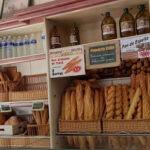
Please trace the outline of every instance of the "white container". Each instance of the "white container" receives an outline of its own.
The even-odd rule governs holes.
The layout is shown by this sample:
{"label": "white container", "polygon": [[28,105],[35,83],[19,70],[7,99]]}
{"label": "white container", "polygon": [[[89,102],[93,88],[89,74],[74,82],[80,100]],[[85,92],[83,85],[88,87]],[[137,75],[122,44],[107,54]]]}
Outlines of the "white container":
{"label": "white container", "polygon": [[8,37],[4,36],[2,42],[2,59],[6,59],[7,57],[7,45],[6,38]]}
{"label": "white container", "polygon": [[30,55],[30,49],[29,51],[30,47],[30,44],[29,39],[27,35],[25,35],[23,41],[23,55],[25,56]]}
{"label": "white container", "polygon": [[12,41],[13,45],[13,51],[12,56],[13,58],[17,57],[17,48],[16,37],[13,37]]}
{"label": "white container", "polygon": [[7,39],[7,58],[12,58],[13,50],[13,49],[12,36],[11,38],[10,34]]}
{"label": "white container", "polygon": [[17,57],[19,57],[23,56],[23,44],[21,36],[18,36],[17,39]]}

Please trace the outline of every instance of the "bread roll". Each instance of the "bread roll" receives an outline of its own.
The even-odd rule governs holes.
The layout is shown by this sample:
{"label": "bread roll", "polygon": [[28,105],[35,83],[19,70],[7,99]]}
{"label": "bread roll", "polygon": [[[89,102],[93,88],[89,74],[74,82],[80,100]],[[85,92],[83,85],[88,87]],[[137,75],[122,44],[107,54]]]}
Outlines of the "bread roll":
{"label": "bread roll", "polygon": [[71,120],[77,120],[77,110],[76,97],[76,93],[77,92],[73,91],[71,93]]}
{"label": "bread roll", "polygon": [[45,106],[42,117],[42,124],[47,124],[49,117],[48,106]]}
{"label": "bread roll", "polygon": [[135,113],[135,109],[137,106],[140,99],[139,98],[141,95],[141,90],[142,89],[138,88],[137,89],[134,96],[133,101],[130,107],[126,117],[125,119],[132,119],[133,114]]}
{"label": "bread roll", "polygon": [[96,119],[100,119],[100,99],[99,90],[97,89],[95,89],[94,102],[94,118]]}
{"label": "bread roll", "polygon": [[14,116],[10,117],[5,123],[5,125],[19,125],[21,121],[20,120],[18,117]]}
{"label": "bread roll", "polygon": [[71,93],[69,89],[67,89],[65,96],[65,120],[71,120]]}
{"label": "bread roll", "polygon": [[109,87],[111,88],[108,89],[108,95],[106,105],[106,119],[113,119],[115,114],[115,86],[113,85]]}
{"label": "bread roll", "polygon": [[84,101],[83,92],[83,88],[81,84],[82,83],[78,83],[76,89],[76,94],[77,108],[77,115],[79,120],[83,120],[84,116]]}
{"label": "bread roll", "polygon": [[115,111],[115,118],[118,119],[122,119],[122,88],[121,84],[117,84],[119,85],[116,85],[116,98]]}
{"label": "bread roll", "polygon": [[65,120],[65,94],[63,94],[62,99],[62,103],[61,107],[62,105],[61,112],[61,119],[64,120]]}
{"label": "bread roll", "polygon": [[143,111],[143,115],[142,113],[143,119],[150,119],[150,103],[147,91],[146,90],[146,85],[144,73],[143,75],[141,72],[140,77],[140,85],[142,92],[143,107],[142,109]]}
{"label": "bread roll", "polygon": [[122,93],[123,107],[123,111],[124,119],[127,114],[129,109],[128,93],[128,85],[124,84],[123,86],[122,84]]}
{"label": "bread roll", "polygon": [[91,88],[89,84],[87,83],[85,87],[84,102],[84,119],[86,120],[90,120],[94,119],[94,108],[93,97],[93,93]]}

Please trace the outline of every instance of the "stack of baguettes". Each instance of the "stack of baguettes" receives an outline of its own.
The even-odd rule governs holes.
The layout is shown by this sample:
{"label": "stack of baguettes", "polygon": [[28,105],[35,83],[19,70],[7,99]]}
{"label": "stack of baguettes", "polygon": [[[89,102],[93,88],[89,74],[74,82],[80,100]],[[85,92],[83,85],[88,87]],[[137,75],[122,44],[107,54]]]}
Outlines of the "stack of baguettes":
{"label": "stack of baguettes", "polygon": [[[40,135],[48,135],[49,137],[48,127],[45,127],[45,125],[49,125],[49,117],[48,106],[45,105],[44,110],[42,111],[32,111],[32,113],[33,115],[37,125],[39,125],[40,130],[39,128],[38,133]],[[43,129],[42,127],[43,124]]]}
{"label": "stack of baguettes", "polygon": [[150,119],[150,73],[146,74],[143,72],[140,73],[136,75],[134,74],[131,75],[131,84],[129,85],[123,84],[113,85],[104,88],[104,96],[106,104],[105,119],[146,119]]}
{"label": "stack of baguettes", "polygon": [[[104,103],[103,92],[100,88],[95,79],[90,79],[92,80],[85,81],[81,80],[77,80],[73,81],[74,85],[75,86],[67,88],[65,92],[62,97],[62,103],[61,116],[61,120],[88,120],[101,119],[102,117],[103,112],[104,108]],[[80,147],[80,149],[85,149],[89,147],[90,149],[94,149],[95,147],[95,137],[89,136],[67,136],[67,141],[70,147],[76,147],[76,148]]]}

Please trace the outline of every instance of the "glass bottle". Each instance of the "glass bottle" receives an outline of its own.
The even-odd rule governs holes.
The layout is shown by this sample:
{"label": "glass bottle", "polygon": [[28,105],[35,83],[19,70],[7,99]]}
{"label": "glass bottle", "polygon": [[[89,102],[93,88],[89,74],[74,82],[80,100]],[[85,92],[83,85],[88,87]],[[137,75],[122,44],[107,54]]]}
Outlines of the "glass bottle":
{"label": "glass bottle", "polygon": [[150,32],[150,17],[149,13],[146,9],[146,7],[143,3],[143,5],[140,5],[139,9],[140,9],[136,17],[136,28],[138,36],[140,34],[145,34]]}
{"label": "glass bottle", "polygon": [[120,36],[122,37],[126,37],[135,35],[135,23],[134,18],[131,13],[130,14],[128,8],[125,8],[124,11],[123,15],[121,17],[119,22],[120,28]]}
{"label": "glass bottle", "polygon": [[30,46],[29,44],[30,48],[30,54],[33,55],[34,55],[38,53],[37,48],[37,41],[35,37],[35,34],[32,33],[30,37]]}
{"label": "glass bottle", "polygon": [[50,40],[51,44],[51,48],[60,48],[61,46],[60,35],[59,34],[56,26],[54,26],[52,32]]}
{"label": "glass bottle", "polygon": [[79,39],[79,31],[78,27],[74,22],[72,25],[70,37],[70,43],[72,46],[75,45],[79,45],[80,44]]}
{"label": "glass bottle", "polygon": [[106,12],[105,17],[102,22],[101,29],[102,27],[102,39],[105,40],[109,40],[117,38],[116,29],[116,23],[114,19],[110,16],[110,12]]}

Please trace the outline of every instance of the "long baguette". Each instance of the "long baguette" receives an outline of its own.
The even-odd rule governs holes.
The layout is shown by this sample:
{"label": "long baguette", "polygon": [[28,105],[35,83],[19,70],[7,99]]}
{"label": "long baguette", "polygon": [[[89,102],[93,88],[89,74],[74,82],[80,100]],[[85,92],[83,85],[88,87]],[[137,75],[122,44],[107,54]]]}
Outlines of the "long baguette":
{"label": "long baguette", "polygon": [[49,118],[48,107],[46,105],[45,107],[42,118],[42,124],[47,124],[48,118]]}
{"label": "long baguette", "polygon": [[62,99],[62,103],[61,107],[62,105],[61,112],[61,119],[64,120],[65,120],[65,94],[63,94]]}
{"label": "long baguette", "polygon": [[71,94],[69,89],[67,89],[65,96],[65,120],[71,120],[71,113],[70,115],[71,111]]}

